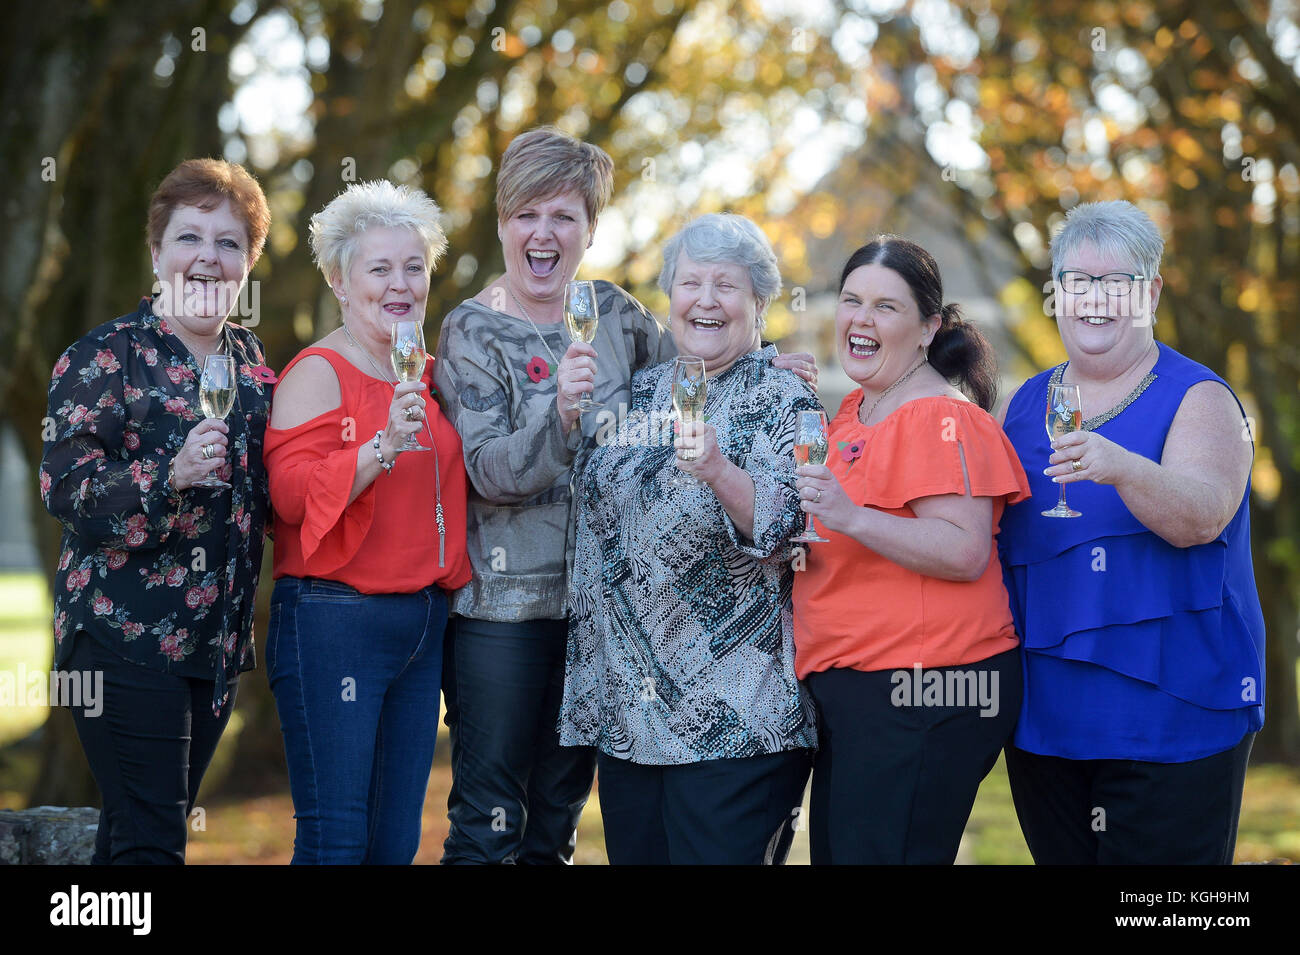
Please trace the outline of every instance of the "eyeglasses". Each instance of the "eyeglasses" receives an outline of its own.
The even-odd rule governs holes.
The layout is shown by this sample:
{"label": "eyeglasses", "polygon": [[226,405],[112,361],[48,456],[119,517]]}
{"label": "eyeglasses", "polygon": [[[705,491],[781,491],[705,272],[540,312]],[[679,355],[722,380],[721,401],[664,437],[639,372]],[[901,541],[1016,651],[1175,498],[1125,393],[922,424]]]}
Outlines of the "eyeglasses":
{"label": "eyeglasses", "polygon": [[1146,279],[1144,275],[1115,272],[1097,276],[1078,270],[1064,270],[1058,273],[1057,278],[1065,292],[1072,294],[1084,294],[1090,291],[1093,282],[1100,282],[1103,292],[1112,297],[1120,297],[1130,292],[1134,283]]}

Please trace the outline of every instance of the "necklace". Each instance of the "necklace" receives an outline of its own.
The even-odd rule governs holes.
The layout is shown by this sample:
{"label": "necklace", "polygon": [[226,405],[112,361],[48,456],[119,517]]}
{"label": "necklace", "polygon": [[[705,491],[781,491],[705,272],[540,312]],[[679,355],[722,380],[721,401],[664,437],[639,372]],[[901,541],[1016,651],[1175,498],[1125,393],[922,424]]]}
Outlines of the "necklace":
{"label": "necklace", "polygon": [[351,334],[345,321],[342,324],[347,338],[364,356],[377,373],[377,376],[386,382],[384,383],[395,384],[388,379],[387,375],[372,358],[368,351],[361,346]]}
{"label": "necklace", "polygon": [[[351,334],[346,322],[342,323],[347,339],[364,355],[371,366],[376,372],[378,377],[388,384],[401,385],[400,380],[395,382],[388,379],[386,374],[374,360],[368,351],[361,346]],[[429,435],[431,442],[434,441],[428,419],[426,416],[424,422],[425,433]],[[440,481],[439,477],[438,503],[439,519],[441,524]],[[442,530],[440,525],[440,555],[441,555],[442,540],[441,536]],[[437,466],[437,454],[435,445],[435,469]],[[440,556],[440,562],[439,566],[443,566]]]}
{"label": "necklace", "polygon": [[880,396],[875,400],[865,416],[860,415],[860,420],[864,425],[870,418],[875,409],[885,397],[905,382],[921,367],[927,363],[927,359],[923,358],[921,361],[882,392]]}
{"label": "necklace", "polygon": [[514,293],[507,285],[507,289],[512,299],[520,310],[524,317],[529,323],[537,334],[548,354],[554,363],[554,367],[558,370],[560,363],[538,327]]}

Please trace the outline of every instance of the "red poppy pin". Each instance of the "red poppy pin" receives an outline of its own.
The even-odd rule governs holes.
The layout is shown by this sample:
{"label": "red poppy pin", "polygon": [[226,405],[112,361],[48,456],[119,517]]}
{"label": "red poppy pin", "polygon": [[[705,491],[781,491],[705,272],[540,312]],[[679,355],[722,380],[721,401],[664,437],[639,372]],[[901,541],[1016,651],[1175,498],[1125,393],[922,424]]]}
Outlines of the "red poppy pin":
{"label": "red poppy pin", "polygon": [[860,458],[864,449],[863,441],[859,441],[847,442],[843,441],[837,442],[840,453],[841,459],[844,462],[851,468],[854,462]]}
{"label": "red poppy pin", "polygon": [[257,380],[266,383],[275,383],[279,380],[278,377],[271,368],[263,364],[264,365],[250,366],[249,371],[250,375]]}
{"label": "red poppy pin", "polygon": [[536,384],[550,377],[552,370],[550,365],[541,358],[537,356],[533,356],[525,366],[525,370],[532,382]]}

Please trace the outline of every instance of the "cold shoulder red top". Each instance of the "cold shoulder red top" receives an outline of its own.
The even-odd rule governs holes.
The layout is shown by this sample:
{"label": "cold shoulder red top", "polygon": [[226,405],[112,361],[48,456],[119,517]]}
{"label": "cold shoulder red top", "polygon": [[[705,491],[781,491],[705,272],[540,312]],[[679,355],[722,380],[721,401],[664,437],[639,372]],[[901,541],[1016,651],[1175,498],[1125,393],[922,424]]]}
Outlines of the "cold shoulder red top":
{"label": "cold shoulder red top", "polygon": [[[329,361],[339,381],[341,405],[288,430],[267,427],[264,452],[273,509],[274,556],[272,576],[319,577],[345,583],[364,593],[411,593],[435,584],[449,590],[463,586],[472,576],[466,546],[466,478],[460,438],[428,391],[425,396],[427,429],[417,436],[428,447],[431,433],[436,452],[402,452],[389,473],[382,473],[349,504],[348,499],[354,481],[360,444],[370,445],[377,431],[386,426],[394,385],[365,374],[331,349],[313,347],[303,350],[281,374],[281,379],[303,357],[315,354]],[[445,529],[442,566],[439,561],[439,531],[435,514],[439,484]],[[431,387],[433,361],[430,357],[422,380]]]}

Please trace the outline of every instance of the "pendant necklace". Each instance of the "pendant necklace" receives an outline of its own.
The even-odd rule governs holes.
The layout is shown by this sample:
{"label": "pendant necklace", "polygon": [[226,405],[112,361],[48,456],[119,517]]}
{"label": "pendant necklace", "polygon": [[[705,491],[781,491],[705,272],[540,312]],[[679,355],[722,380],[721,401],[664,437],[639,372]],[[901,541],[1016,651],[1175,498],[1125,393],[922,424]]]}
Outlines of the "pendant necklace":
{"label": "pendant necklace", "polygon": [[927,359],[923,358],[920,362],[887,388],[875,401],[867,412],[865,416],[860,416],[860,422],[864,425],[881,401],[893,391],[905,382],[921,367],[927,363]]}

